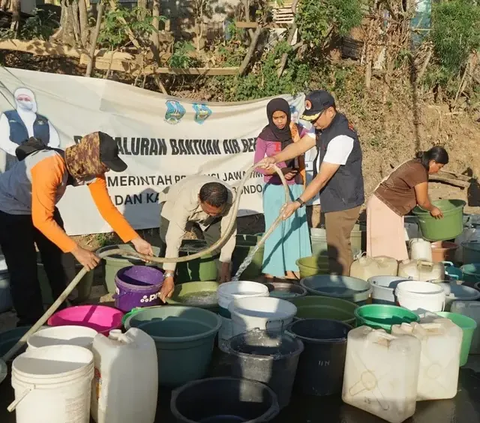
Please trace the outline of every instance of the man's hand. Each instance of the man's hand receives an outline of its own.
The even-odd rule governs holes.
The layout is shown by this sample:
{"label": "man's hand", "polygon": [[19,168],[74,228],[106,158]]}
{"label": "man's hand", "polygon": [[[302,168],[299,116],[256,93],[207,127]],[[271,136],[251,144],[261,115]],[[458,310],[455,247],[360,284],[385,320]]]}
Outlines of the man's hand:
{"label": "man's hand", "polygon": [[439,208],[435,207],[434,206],[430,213],[432,217],[434,217],[436,219],[440,219],[444,217],[442,212]]}
{"label": "man's hand", "polygon": [[94,269],[99,263],[101,259],[97,255],[92,252],[84,249],[78,245],[72,252],[72,253],[76,259],[81,265],[85,267],[90,271]]}
{"label": "man's hand", "polygon": [[231,263],[221,263],[221,266],[219,278],[219,283],[222,283],[227,282],[231,280]]}
{"label": "man's hand", "polygon": [[292,216],[294,212],[300,208],[300,204],[296,201],[295,202],[291,202],[286,205],[281,211],[283,218],[283,220],[285,220]]}
{"label": "man's hand", "polygon": [[162,302],[166,302],[166,299],[171,297],[173,295],[174,287],[175,289],[174,281],[173,277],[168,277],[164,279],[163,284],[160,291],[160,298]]}
{"label": "man's hand", "polygon": [[276,162],[276,159],[273,157],[266,157],[257,163],[256,167],[263,168],[268,170],[271,169]]}
{"label": "man's hand", "polygon": [[143,254],[149,256],[153,256],[153,250],[151,244],[146,241],[140,237],[137,237],[131,241],[135,248],[138,253]]}

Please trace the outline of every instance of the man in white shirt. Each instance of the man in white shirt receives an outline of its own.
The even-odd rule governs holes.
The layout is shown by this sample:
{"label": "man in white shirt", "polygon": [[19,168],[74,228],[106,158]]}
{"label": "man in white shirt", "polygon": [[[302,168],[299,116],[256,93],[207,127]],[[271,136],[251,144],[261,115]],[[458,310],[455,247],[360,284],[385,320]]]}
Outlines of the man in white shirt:
{"label": "man in white shirt", "polygon": [[[178,257],[182,241],[188,227],[194,225],[202,230],[208,246],[212,245],[224,235],[232,216],[235,193],[233,188],[213,177],[202,175],[194,175],[186,178],[168,188],[160,194],[159,202],[162,206],[160,228],[160,235],[163,245],[160,256],[170,258]],[[232,233],[221,249],[217,260],[218,278],[220,282],[229,281],[231,276],[231,259],[236,243],[236,221],[235,221]],[[163,267],[165,274],[165,278],[160,295],[163,301],[172,295],[174,287],[174,280],[176,263],[165,263]]]}
{"label": "man in white shirt", "polygon": [[[302,119],[311,121],[317,132],[317,140],[316,144],[319,151],[314,168],[316,176],[297,200],[288,204],[284,211],[284,218],[290,217],[298,208],[303,206],[320,192],[321,206],[325,216],[330,272],[336,274],[349,275],[352,258],[350,239],[351,232],[359,216],[361,206],[364,201],[364,189],[362,169],[362,153],[357,134],[344,115],[337,112],[334,98],[327,92],[320,89],[309,94],[306,98],[305,110]],[[288,160],[301,154],[313,147],[315,141],[305,138],[300,142],[290,145],[277,155],[263,160],[263,166],[268,168],[271,164]]]}

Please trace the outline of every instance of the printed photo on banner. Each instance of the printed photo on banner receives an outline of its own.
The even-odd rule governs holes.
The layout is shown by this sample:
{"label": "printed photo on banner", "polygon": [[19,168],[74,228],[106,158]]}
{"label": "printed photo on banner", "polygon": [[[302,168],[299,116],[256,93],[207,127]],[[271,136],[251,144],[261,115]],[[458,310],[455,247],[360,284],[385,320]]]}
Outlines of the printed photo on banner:
{"label": "printed photo on banner", "polygon": [[193,108],[195,112],[195,122],[202,124],[205,122],[212,113],[211,109],[205,104],[195,103],[194,102],[193,107]]}
{"label": "printed photo on banner", "polygon": [[181,121],[184,116],[186,112],[185,108],[181,105],[179,101],[173,100],[169,100],[167,101],[166,102],[167,110],[165,115],[165,119],[167,123],[173,124],[177,124]]}
{"label": "printed photo on banner", "polygon": [[60,139],[56,129],[47,117],[38,112],[38,107],[35,95],[33,91],[24,87],[19,87],[14,92],[13,97],[14,103],[9,103],[13,108],[9,110],[2,110],[0,118],[0,148],[6,155],[6,165],[3,171],[7,170],[17,161],[15,153],[16,148],[21,144],[27,141],[30,137],[34,137],[41,141],[45,146],[56,148],[60,148]]}

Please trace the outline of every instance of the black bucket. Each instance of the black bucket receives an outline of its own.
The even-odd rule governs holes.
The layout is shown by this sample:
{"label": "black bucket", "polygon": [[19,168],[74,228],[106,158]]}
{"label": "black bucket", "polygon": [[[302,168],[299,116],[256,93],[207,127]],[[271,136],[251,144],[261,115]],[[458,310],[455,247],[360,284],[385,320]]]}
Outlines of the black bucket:
{"label": "black bucket", "polygon": [[303,342],[287,334],[271,334],[257,329],[246,333],[238,335],[228,340],[227,351],[231,356],[231,368],[232,376],[240,378],[253,380],[267,384],[277,395],[279,406],[283,408],[289,404],[300,355],[304,349]]}
{"label": "black bucket", "polygon": [[291,324],[286,332],[301,340],[304,344],[304,351],[300,358],[294,385],[295,390],[305,395],[326,396],[340,393],[342,389],[347,343],[347,334],[353,328],[349,325],[338,321],[323,319],[303,319]]}
{"label": "black bucket", "polygon": [[232,378],[209,378],[188,383],[172,392],[171,405],[171,411],[178,422],[185,423],[254,423],[269,422],[278,414],[279,410],[276,394],[267,386],[259,382]]}

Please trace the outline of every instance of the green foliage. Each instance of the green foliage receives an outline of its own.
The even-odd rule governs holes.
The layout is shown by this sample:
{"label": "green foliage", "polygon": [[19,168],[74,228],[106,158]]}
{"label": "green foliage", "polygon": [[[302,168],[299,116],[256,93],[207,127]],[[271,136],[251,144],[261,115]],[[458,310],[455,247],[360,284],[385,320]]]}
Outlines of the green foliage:
{"label": "green foliage", "polygon": [[196,60],[188,55],[196,49],[191,43],[184,41],[180,41],[175,43],[174,47],[174,51],[172,55],[169,59],[169,66],[172,68],[183,68],[181,69],[192,67],[196,65]]}
{"label": "green foliage", "polygon": [[362,20],[362,0],[302,0],[299,4],[297,14],[295,18],[301,34],[302,39],[306,42],[318,47],[322,45],[330,33],[341,35],[347,35],[352,28],[360,25]]}
{"label": "green foliage", "polygon": [[[101,46],[112,50],[116,50],[129,44],[128,30],[130,29],[134,36],[143,47],[147,47],[150,43],[150,37],[156,30],[152,23],[153,19],[150,11],[137,7],[131,8],[119,7],[114,10],[109,9],[104,18],[98,41]],[[162,16],[159,20],[165,20],[166,18]],[[126,24],[121,22],[122,18],[125,20]]]}
{"label": "green foliage", "polygon": [[477,1],[473,0],[454,0],[433,5],[433,27],[431,35],[434,46],[436,58],[440,68],[437,72],[437,76],[444,82],[452,76],[457,75],[465,65],[470,53],[476,50],[480,47],[480,7]]}
{"label": "green foliage", "polygon": [[[259,63],[259,67],[255,69],[250,73],[246,75],[237,77],[222,77],[216,78],[212,82],[216,90],[223,92],[225,101],[242,101],[288,93],[294,94],[306,89],[310,76],[310,72],[309,67],[306,63],[302,63],[295,58],[291,48],[285,41],[279,43],[272,51],[266,52]],[[281,78],[277,76],[279,60],[284,52],[290,54],[288,64]]]}
{"label": "green foliage", "polygon": [[18,38],[24,40],[31,40],[38,39],[47,41],[55,32],[58,28],[60,24],[58,21],[54,12],[35,9],[32,16],[27,19],[21,26],[18,35],[9,29],[0,29],[0,39],[7,39]]}

